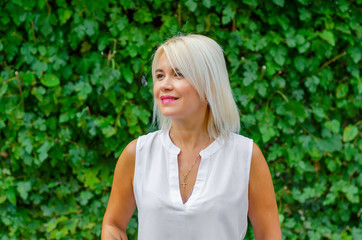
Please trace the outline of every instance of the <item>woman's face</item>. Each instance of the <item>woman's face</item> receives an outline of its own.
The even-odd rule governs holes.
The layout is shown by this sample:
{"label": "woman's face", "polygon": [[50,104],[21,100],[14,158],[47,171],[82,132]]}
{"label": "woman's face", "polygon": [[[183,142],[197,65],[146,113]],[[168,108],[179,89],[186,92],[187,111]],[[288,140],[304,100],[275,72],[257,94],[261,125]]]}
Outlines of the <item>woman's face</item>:
{"label": "woman's face", "polygon": [[202,120],[204,119],[196,119],[199,117],[204,118],[207,107],[207,103],[202,101],[201,100],[196,90],[189,82],[175,66],[176,74],[169,62],[166,55],[163,53],[159,60],[156,70],[155,69],[156,80],[154,84],[153,91],[156,101],[161,113],[166,117],[168,117],[174,120],[187,119]]}

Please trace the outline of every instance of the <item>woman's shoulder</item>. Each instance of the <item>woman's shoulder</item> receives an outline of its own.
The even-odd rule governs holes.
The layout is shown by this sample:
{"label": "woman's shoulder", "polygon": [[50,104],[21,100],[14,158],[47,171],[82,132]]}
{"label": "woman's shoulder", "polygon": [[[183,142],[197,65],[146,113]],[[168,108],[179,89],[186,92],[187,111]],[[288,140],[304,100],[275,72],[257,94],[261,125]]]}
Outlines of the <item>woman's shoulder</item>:
{"label": "woman's shoulder", "polygon": [[158,136],[166,132],[163,130],[155,130],[157,131],[150,132],[143,135],[139,136],[139,140],[141,138],[153,138]]}
{"label": "woman's shoulder", "polygon": [[137,146],[138,138],[135,139],[128,143],[124,150],[123,151],[125,154],[130,155],[135,154]]}
{"label": "woman's shoulder", "polygon": [[149,143],[153,143],[152,142],[162,139],[161,138],[166,132],[162,130],[156,130],[158,131],[151,132],[144,135],[139,136],[137,140],[137,145],[136,145],[140,150],[145,144]]}
{"label": "woman's shoulder", "polygon": [[229,138],[233,140],[231,141],[236,144],[245,144],[249,145],[253,143],[253,139],[247,137],[243,135],[235,133],[230,133]]}
{"label": "woman's shoulder", "polygon": [[131,155],[136,153],[137,147],[139,147],[144,144],[144,142],[148,141],[155,138],[163,132],[160,130],[157,131],[151,132],[144,135],[142,135],[128,143],[124,150],[122,151],[126,154],[131,154]]}

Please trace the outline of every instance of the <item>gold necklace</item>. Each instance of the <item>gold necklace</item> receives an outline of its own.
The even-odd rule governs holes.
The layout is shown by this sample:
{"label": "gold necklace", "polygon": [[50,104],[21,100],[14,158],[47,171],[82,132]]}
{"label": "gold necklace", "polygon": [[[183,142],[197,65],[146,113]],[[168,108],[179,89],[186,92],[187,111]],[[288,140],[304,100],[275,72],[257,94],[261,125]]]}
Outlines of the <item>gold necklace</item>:
{"label": "gold necklace", "polygon": [[187,186],[186,180],[189,174],[196,163],[197,160],[199,156],[199,154],[198,154],[194,161],[192,165],[186,174],[182,173],[181,168],[180,171],[184,178],[183,177],[183,182],[181,184],[184,191],[186,187],[186,184]]}

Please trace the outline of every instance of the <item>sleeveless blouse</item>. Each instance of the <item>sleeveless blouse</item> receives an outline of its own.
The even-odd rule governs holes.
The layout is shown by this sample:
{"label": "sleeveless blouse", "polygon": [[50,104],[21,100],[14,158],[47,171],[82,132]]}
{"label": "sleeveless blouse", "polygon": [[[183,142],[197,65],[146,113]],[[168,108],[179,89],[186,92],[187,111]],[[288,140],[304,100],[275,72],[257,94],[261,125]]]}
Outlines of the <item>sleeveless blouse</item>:
{"label": "sleeveless blouse", "polygon": [[186,203],[183,203],[179,186],[178,155],[181,151],[170,139],[168,131],[161,130],[139,137],[137,142],[134,179],[134,193],[138,211],[138,240],[218,240],[222,239],[233,240],[239,240],[244,238],[247,228],[248,198],[248,189],[250,166],[253,144],[253,140],[231,132],[227,139],[218,138],[207,147],[200,152],[201,159],[195,184],[191,194]]}

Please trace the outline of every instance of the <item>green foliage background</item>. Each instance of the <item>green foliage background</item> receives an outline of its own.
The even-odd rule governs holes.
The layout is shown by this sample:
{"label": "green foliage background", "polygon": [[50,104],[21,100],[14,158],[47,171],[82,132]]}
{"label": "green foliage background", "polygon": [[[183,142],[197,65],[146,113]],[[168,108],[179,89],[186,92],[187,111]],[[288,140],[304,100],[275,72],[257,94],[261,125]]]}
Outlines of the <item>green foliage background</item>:
{"label": "green foliage background", "polygon": [[[361,0],[351,1],[338,0],[334,1],[236,0],[227,1],[213,0],[183,0],[179,1],[165,0],[72,0],[4,0],[0,4],[0,239],[99,239],[102,219],[109,197],[114,167],[118,156],[129,141],[154,129],[150,128],[152,103],[152,82],[150,70],[152,55],[156,47],[167,38],[180,33],[200,33],[215,39],[224,48],[233,89],[240,112],[243,134],[254,139],[266,156],[274,181],[284,239],[362,239],[360,198],[362,181],[361,172],[362,146],[361,131],[362,83],[360,75],[361,51]],[[129,225],[128,233],[131,239],[136,239],[137,233],[136,213]],[[251,227],[246,239],[252,239]]]}

